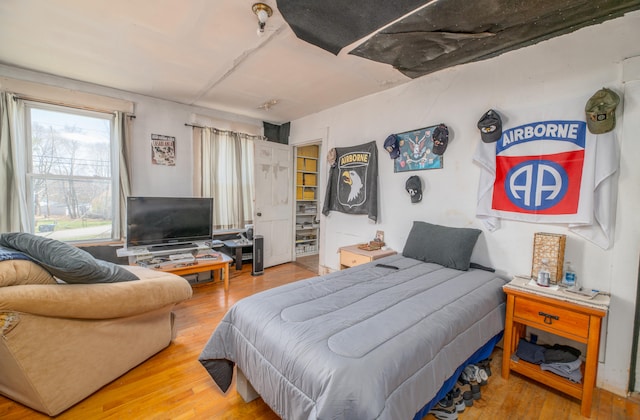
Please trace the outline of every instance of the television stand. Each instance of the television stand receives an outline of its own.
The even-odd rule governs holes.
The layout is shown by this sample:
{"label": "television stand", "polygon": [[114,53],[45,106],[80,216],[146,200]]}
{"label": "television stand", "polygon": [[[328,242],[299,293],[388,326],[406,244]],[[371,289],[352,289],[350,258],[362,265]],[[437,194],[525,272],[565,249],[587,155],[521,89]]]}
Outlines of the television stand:
{"label": "television stand", "polygon": [[194,249],[198,249],[198,245],[191,243],[179,243],[175,244],[163,244],[148,246],[148,250],[153,253],[153,252],[169,250],[181,250]]}
{"label": "television stand", "polygon": [[129,264],[134,264],[139,260],[147,259],[151,256],[159,256],[175,254],[189,252],[194,254],[200,251],[211,250],[210,241],[195,241],[190,243],[176,244],[162,244],[142,246],[134,246],[116,249],[116,253],[118,257],[129,257]]}
{"label": "television stand", "polygon": [[[221,270],[222,278],[224,282],[224,290],[228,292],[229,282],[229,266],[232,261],[230,257],[219,252],[211,250],[211,241],[194,241],[193,243],[185,244],[163,244],[161,249],[154,248],[154,246],[143,246],[117,249],[116,253],[120,257],[128,257],[129,265],[137,265],[160,271],[169,272],[181,276],[185,276],[202,272]],[[189,253],[193,255],[193,258],[187,259],[171,259],[171,255],[177,256],[184,253]],[[189,248],[180,248],[175,245],[189,245]]]}
{"label": "television stand", "polygon": [[166,265],[156,268],[152,264],[146,267],[156,270],[167,272],[181,276],[185,276],[202,272],[208,271],[212,272],[213,279],[213,272],[217,270],[221,270],[221,275],[224,285],[225,292],[227,292],[229,287],[229,266],[232,261],[231,257],[218,252],[211,251],[195,255],[194,261],[185,263],[177,262],[173,264]]}

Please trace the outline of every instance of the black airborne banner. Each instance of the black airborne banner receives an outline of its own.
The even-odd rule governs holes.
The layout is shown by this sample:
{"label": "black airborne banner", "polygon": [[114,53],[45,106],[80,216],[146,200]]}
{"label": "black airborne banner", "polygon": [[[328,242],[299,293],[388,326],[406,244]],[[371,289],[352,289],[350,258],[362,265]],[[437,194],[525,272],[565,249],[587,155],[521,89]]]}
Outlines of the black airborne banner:
{"label": "black airborne banner", "polygon": [[330,170],[329,179],[322,213],[327,216],[330,211],[337,211],[349,214],[367,214],[372,221],[377,221],[377,180],[378,176],[377,163],[377,150],[376,141],[360,145],[336,149],[336,163]]}

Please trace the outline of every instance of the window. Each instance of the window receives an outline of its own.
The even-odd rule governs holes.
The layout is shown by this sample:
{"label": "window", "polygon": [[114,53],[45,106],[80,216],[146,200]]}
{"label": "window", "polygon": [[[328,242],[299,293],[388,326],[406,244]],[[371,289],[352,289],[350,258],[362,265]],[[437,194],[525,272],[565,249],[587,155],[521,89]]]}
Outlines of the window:
{"label": "window", "polygon": [[28,194],[27,206],[34,219],[32,224],[35,234],[65,241],[86,241],[111,240],[119,236],[118,211],[118,185],[117,150],[114,132],[114,115],[71,108],[26,102],[27,175],[26,183]]}

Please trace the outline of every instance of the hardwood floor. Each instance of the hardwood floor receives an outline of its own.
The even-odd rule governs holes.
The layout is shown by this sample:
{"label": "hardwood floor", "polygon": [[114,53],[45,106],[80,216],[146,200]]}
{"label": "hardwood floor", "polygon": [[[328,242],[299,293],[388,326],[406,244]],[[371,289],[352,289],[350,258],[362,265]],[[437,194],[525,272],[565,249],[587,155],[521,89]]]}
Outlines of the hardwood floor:
{"label": "hardwood floor", "polygon": [[316,255],[311,255],[307,256],[297,257],[295,263],[296,264],[311,271],[315,273],[319,273],[319,254],[314,254]]}
{"label": "hardwood floor", "polygon": [[[242,298],[263,290],[316,275],[298,264],[287,264],[267,269],[262,276],[252,277],[250,263],[239,272],[231,269],[230,291],[225,295],[221,281],[194,285],[194,298],[178,305],[175,310],[178,333],[175,341],[168,347],[150,359],[58,416],[57,419],[226,419],[279,419],[261,399],[245,404],[236,391],[234,383],[226,395],[222,395],[197,359],[212,332],[229,307]],[[507,382],[500,377],[501,350],[497,348],[492,357],[492,375],[487,386],[482,388],[482,398],[460,415],[459,419],[580,419],[580,402],[513,373]],[[640,418],[640,403],[595,389],[591,419],[621,419]],[[24,419],[45,419],[49,417],[0,396],[0,418],[5,420]],[[435,418],[429,414],[426,419]]]}

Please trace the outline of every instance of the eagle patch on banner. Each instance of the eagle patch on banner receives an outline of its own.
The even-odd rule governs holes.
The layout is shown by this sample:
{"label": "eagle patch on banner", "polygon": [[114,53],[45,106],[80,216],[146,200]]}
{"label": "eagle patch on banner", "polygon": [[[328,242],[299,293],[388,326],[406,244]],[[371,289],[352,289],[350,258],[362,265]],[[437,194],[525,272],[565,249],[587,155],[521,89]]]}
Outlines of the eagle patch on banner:
{"label": "eagle patch on banner", "polygon": [[606,249],[612,244],[615,209],[614,175],[618,166],[617,143],[613,132],[600,135],[591,134],[587,129],[586,122],[578,120],[548,120],[528,123],[504,130],[500,139],[494,143],[479,143],[473,159],[482,166],[478,192],[478,204],[476,214],[490,231],[498,230],[500,218],[538,223],[567,223],[570,229]]}
{"label": "eagle patch on banner", "polygon": [[329,179],[322,214],[327,215],[333,210],[350,214],[367,214],[371,220],[377,221],[377,152],[376,141],[357,146],[341,148],[336,148],[336,161],[330,170]]}

